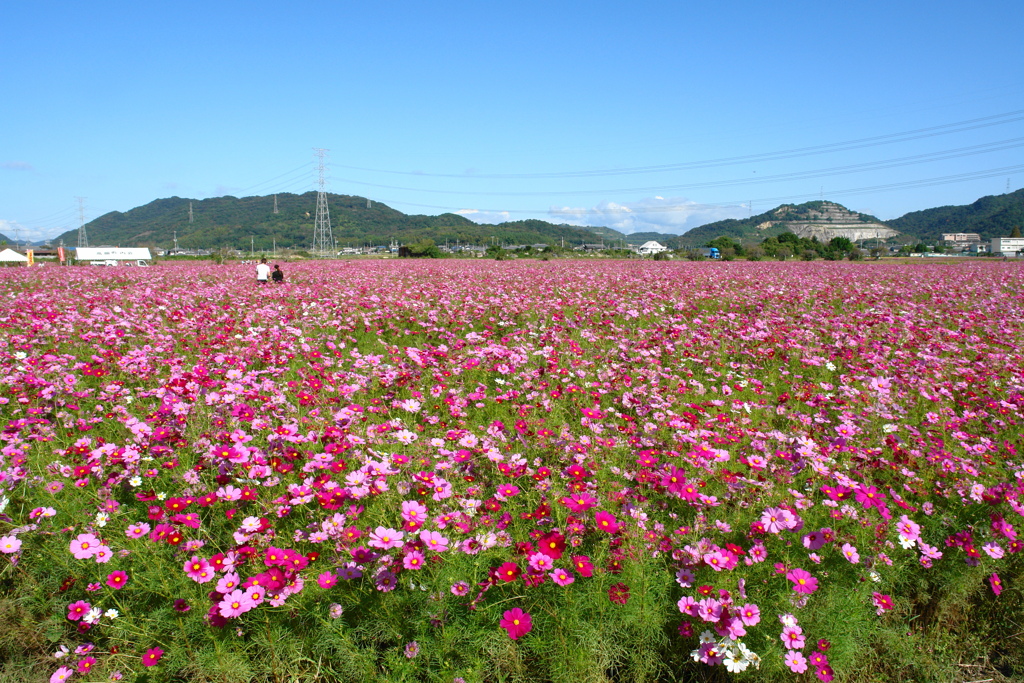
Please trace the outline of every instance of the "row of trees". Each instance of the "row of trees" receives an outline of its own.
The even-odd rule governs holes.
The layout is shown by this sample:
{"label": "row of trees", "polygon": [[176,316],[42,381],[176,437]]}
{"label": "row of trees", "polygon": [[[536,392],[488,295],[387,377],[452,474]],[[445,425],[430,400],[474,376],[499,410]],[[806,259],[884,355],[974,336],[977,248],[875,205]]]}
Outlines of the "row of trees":
{"label": "row of trees", "polygon": [[[852,241],[844,237],[834,237],[828,243],[821,242],[815,237],[808,238],[800,237],[790,232],[785,232],[779,235],[766,238],[760,244],[746,245],[725,235],[708,242],[706,246],[717,248],[723,260],[730,260],[740,256],[753,261],[768,259],[787,260],[791,258],[799,258],[805,260],[814,260],[820,258],[827,260],[840,260],[844,259],[857,260],[864,258],[865,252],[857,247]],[[874,258],[881,254],[881,249],[875,248],[869,252]],[[687,255],[692,258],[701,252],[694,254],[692,250]]]}

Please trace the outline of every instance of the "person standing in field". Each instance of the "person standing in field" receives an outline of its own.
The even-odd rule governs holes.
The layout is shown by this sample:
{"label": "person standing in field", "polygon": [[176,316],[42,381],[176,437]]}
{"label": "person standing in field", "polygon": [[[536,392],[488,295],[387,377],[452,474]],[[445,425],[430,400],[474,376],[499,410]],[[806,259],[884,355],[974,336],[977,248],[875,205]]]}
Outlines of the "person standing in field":
{"label": "person standing in field", "polygon": [[267,264],[266,258],[262,258],[256,268],[256,278],[258,283],[263,284],[267,284],[270,274],[270,268]]}

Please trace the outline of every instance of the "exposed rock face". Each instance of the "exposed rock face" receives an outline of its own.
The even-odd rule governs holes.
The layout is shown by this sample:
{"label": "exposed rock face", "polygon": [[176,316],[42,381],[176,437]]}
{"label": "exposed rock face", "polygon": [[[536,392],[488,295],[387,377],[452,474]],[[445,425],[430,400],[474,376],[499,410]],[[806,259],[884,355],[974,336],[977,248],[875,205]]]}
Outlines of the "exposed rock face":
{"label": "exposed rock face", "polygon": [[819,209],[807,209],[795,216],[789,207],[780,207],[773,212],[780,220],[765,221],[755,227],[761,230],[777,225],[783,225],[797,236],[809,238],[815,237],[822,242],[827,242],[835,237],[845,237],[855,242],[876,239],[886,239],[898,235],[897,231],[880,223],[867,221],[859,214],[852,212],[837,204],[825,201]]}

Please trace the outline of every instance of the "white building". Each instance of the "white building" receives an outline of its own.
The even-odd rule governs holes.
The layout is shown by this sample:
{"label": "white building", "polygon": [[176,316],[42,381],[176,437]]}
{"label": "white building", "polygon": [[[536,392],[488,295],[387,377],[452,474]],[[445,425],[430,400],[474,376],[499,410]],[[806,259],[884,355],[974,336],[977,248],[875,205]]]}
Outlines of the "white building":
{"label": "white building", "polygon": [[80,261],[92,261],[96,262],[105,261],[130,261],[132,262],[141,260],[148,261],[152,259],[149,248],[92,247],[78,247],[76,250],[76,259]]}
{"label": "white building", "polygon": [[1001,238],[993,238],[991,241],[991,253],[995,255],[1011,256],[1015,256],[1020,252],[1024,252],[1024,237],[1005,237]]}
{"label": "white building", "polygon": [[943,241],[947,243],[958,244],[963,244],[976,243],[982,241],[979,233],[943,233],[942,236]]}
{"label": "white building", "polygon": [[637,249],[637,253],[643,255],[651,255],[667,251],[667,247],[662,245],[656,241],[648,241],[642,245]]}

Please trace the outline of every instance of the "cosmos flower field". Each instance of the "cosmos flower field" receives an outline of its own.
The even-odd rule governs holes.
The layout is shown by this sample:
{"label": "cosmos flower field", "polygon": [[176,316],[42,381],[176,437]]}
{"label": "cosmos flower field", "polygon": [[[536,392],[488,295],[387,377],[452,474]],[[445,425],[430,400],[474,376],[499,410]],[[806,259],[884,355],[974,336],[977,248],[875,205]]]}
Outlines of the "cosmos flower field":
{"label": "cosmos flower field", "polygon": [[46,268],[0,270],[0,658],[11,681],[658,680],[874,680],[898,673],[906,680],[940,680],[951,667],[994,665],[1020,642],[1024,493],[1024,269],[1012,262],[942,264],[838,263],[508,262],[439,260],[303,263],[288,266],[285,285],[257,285],[246,266],[162,263],[150,269]]}

